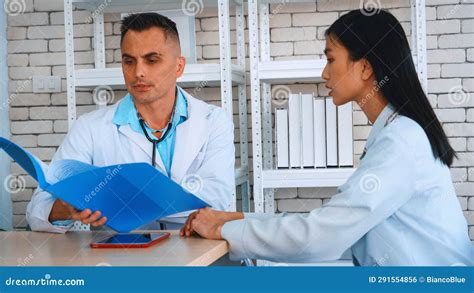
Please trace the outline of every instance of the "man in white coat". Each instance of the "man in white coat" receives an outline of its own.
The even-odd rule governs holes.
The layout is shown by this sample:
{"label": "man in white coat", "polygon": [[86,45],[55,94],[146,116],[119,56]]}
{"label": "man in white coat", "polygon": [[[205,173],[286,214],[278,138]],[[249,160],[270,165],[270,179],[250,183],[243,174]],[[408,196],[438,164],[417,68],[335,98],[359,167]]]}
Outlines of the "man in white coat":
{"label": "man in white coat", "polygon": [[[122,69],[128,93],[119,103],[81,116],[75,123],[52,160],[74,159],[98,166],[138,162],[150,162],[161,172],[190,190],[217,210],[230,210],[234,184],[234,161],[233,126],[232,122],[222,109],[205,103],[194,98],[176,85],[176,81],[183,73],[185,65],[185,58],[181,56],[178,32],[175,23],[166,17],[155,13],[143,13],[129,16],[123,19],[121,29]],[[27,220],[32,230],[63,233],[70,229],[76,220],[76,226],[81,222],[86,229],[90,226],[97,227],[106,224],[107,218],[102,216],[100,211],[78,210],[38,188],[27,208]],[[169,216],[160,222],[168,229],[175,229],[180,227],[189,213],[185,212]]]}

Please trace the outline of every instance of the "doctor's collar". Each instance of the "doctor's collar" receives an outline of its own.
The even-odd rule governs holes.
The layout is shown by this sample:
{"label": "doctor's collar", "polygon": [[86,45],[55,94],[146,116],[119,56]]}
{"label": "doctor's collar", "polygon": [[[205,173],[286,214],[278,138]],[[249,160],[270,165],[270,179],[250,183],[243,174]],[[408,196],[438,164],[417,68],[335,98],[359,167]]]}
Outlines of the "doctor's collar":
{"label": "doctor's collar", "polygon": [[166,126],[161,129],[156,130],[150,127],[147,122],[143,119],[142,115],[136,110],[136,114],[138,119],[141,120],[143,120],[143,122],[148,129],[151,130],[152,133],[156,133],[156,132],[160,133],[164,133],[167,129],[171,127],[172,123],[173,123],[176,112],[176,107],[179,96],[178,95],[178,89],[176,89],[175,100],[172,109],[171,115],[167,123],[166,122]]}
{"label": "doctor's collar", "polygon": [[[137,121],[136,125],[137,127],[139,119],[136,119],[138,111],[137,111],[131,94],[127,93],[121,101],[119,101],[118,106],[115,112],[112,122],[117,125],[120,126],[127,124],[134,124],[133,120]],[[188,102],[184,94],[182,89],[178,86],[176,86],[177,90],[176,91],[177,94],[175,102],[176,104],[173,114],[176,113],[175,117],[173,119],[177,120],[179,117],[179,121],[187,120],[188,116],[188,112],[187,107]]]}

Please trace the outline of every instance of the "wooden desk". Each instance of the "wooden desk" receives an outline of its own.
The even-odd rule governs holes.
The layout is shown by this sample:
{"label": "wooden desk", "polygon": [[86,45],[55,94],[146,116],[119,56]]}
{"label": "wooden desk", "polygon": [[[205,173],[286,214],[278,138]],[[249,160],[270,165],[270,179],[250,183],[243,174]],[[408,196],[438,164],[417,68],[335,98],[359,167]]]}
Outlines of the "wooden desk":
{"label": "wooden desk", "polygon": [[65,234],[58,234],[35,232],[12,231],[14,232],[0,232],[0,266],[7,266],[139,266],[207,266],[213,263],[228,252],[228,245],[226,241],[208,240],[196,237],[188,238],[181,238],[178,231],[167,231],[172,234],[169,239],[148,248],[122,249],[93,249],[88,246],[92,242],[106,238],[113,234],[109,232],[88,231],[74,232],[69,232]]}

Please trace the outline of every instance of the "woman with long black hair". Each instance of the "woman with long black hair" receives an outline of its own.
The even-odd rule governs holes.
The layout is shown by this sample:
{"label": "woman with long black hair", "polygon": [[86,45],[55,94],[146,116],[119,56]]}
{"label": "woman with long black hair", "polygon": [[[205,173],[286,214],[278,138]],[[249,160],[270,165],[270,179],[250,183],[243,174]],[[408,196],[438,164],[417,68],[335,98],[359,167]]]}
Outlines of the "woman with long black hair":
{"label": "woman with long black hair", "polygon": [[392,14],[382,10],[375,14],[360,10],[354,10],[341,17],[326,30],[326,49],[327,64],[323,72],[323,77],[336,106],[356,101],[373,125],[359,167],[328,203],[306,215],[279,215],[231,213],[203,209],[191,214],[181,232],[182,236],[188,236],[195,232],[208,239],[226,239],[230,245],[230,255],[232,259],[256,258],[282,262],[312,262],[338,259],[346,249],[351,249],[355,265],[474,265],[474,249],[469,238],[467,224],[456,196],[448,167],[452,164],[455,154],[419,82],[404,29]]}

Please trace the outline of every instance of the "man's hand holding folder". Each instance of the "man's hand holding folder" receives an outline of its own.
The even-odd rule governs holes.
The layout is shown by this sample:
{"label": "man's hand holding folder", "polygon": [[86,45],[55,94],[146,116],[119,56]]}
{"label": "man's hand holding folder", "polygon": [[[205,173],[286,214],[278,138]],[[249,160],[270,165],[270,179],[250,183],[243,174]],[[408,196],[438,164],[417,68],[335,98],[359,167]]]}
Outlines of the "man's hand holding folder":
{"label": "man's hand holding folder", "polygon": [[51,222],[55,221],[64,220],[71,220],[80,221],[84,224],[89,224],[94,227],[98,227],[103,225],[107,222],[107,217],[102,217],[102,213],[100,211],[96,211],[92,212],[91,210],[87,208],[81,211],[77,209],[65,202],[60,199],[56,199],[54,203],[48,220]]}
{"label": "man's hand holding folder", "polygon": [[56,205],[63,205],[55,216],[59,218],[69,217],[73,220],[80,220],[84,223],[93,223],[97,226],[106,223],[111,228],[119,232],[128,232],[141,226],[176,213],[193,210],[210,206],[206,202],[191,193],[147,163],[132,163],[98,167],[75,160],[62,160],[54,161],[49,167],[23,148],[4,138],[0,137],[0,148],[7,152],[21,167],[39,183],[40,188],[68,204],[66,205],[59,201],[55,202]]}

